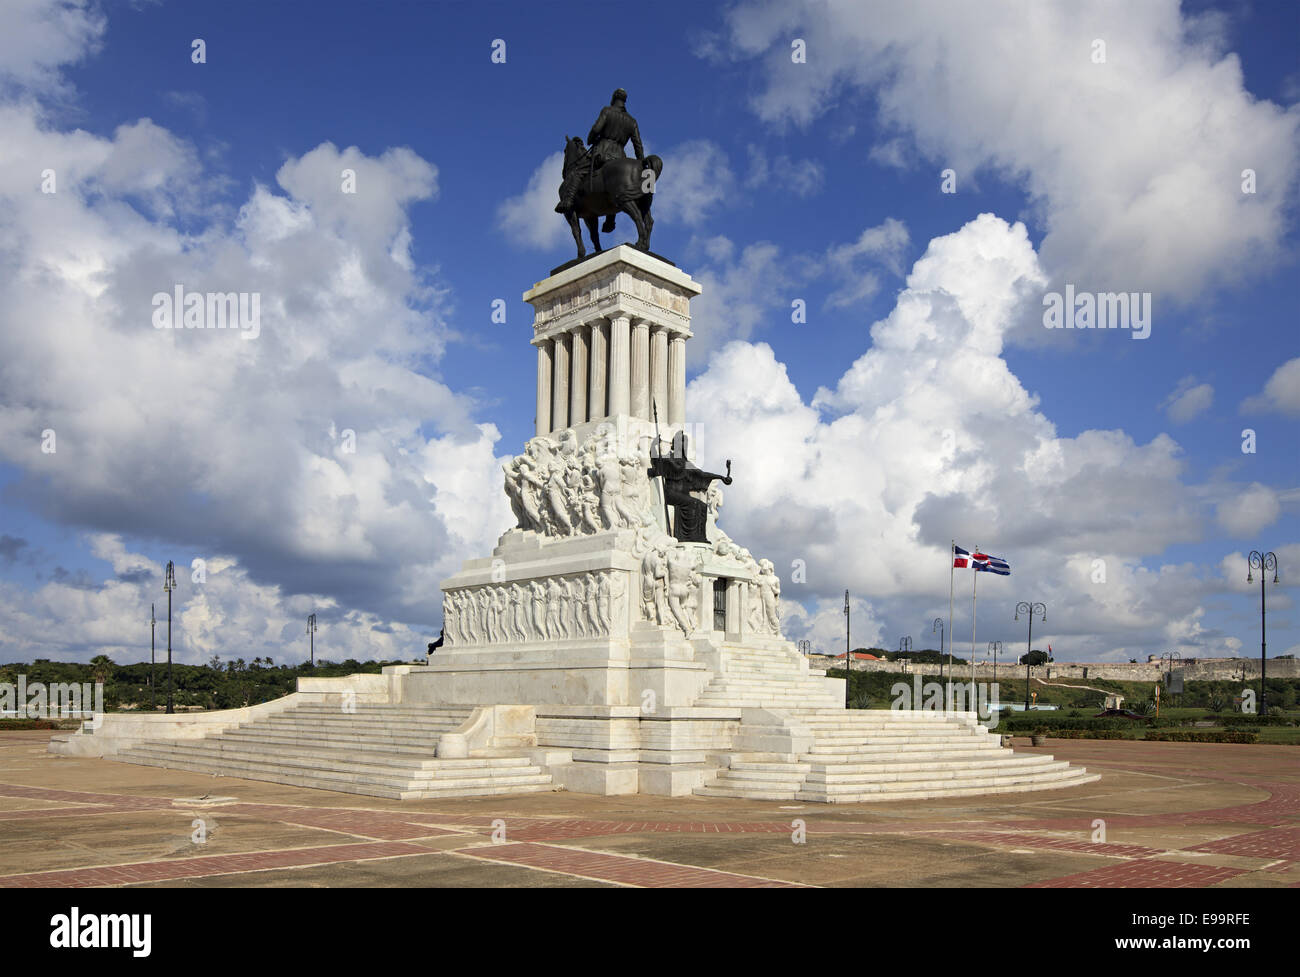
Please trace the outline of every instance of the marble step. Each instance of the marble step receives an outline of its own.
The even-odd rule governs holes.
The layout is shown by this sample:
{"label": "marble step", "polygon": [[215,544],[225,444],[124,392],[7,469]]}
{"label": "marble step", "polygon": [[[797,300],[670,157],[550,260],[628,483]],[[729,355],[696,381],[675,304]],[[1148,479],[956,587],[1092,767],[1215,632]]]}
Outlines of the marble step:
{"label": "marble step", "polygon": [[1040,773],[1064,769],[1068,765],[1063,761],[1054,761],[1049,757],[1013,755],[988,759],[972,758],[955,759],[950,757],[928,761],[901,763],[882,760],[872,764],[823,765],[805,756],[796,761],[760,760],[733,758],[721,776],[732,779],[778,779],[803,776],[809,784],[827,784],[836,785],[890,781],[902,779],[943,779],[979,776],[983,773],[1025,772]]}
{"label": "marble step", "polygon": [[1072,768],[1064,771],[1035,776],[1026,774],[949,780],[913,780],[857,787],[850,785],[827,788],[823,785],[807,785],[791,788],[792,781],[766,780],[731,780],[724,774],[711,784],[696,788],[695,793],[702,796],[741,798],[759,800],[797,800],[828,803],[843,803],[944,798],[1045,790],[1076,786],[1096,781],[1100,775],[1087,773],[1083,768]]}
{"label": "marble step", "polygon": [[931,736],[918,735],[912,736],[859,738],[855,741],[842,743],[827,743],[818,739],[814,741],[814,746],[809,752],[818,754],[833,755],[851,754],[861,750],[872,752],[888,752],[892,750],[905,750],[911,747],[918,747],[931,749],[954,745],[994,750],[1002,748],[996,740],[987,741],[981,748],[981,740],[939,735]]}
{"label": "marble step", "polygon": [[526,758],[505,756],[501,757],[438,758],[430,751],[420,754],[395,754],[386,750],[334,750],[318,747],[287,747],[282,744],[228,743],[217,739],[182,745],[175,743],[148,743],[132,748],[155,755],[166,755],[179,757],[200,756],[211,759],[248,760],[257,761],[272,759],[295,764],[309,763],[333,769],[366,768],[380,767],[397,770],[413,777],[442,776],[446,771],[472,767],[506,768],[528,763]]}
{"label": "marble step", "polygon": [[905,723],[853,724],[828,721],[808,721],[800,719],[789,720],[812,730],[818,735],[832,736],[847,735],[911,735],[924,734],[942,730],[961,736],[984,737],[988,735],[982,731],[949,723]]}
{"label": "marble step", "polygon": [[418,732],[430,729],[453,730],[462,724],[463,720],[451,719],[442,720],[426,719],[419,720],[386,718],[369,718],[357,719],[343,716],[332,718],[287,714],[254,721],[256,725],[271,728],[289,725],[302,727],[334,729],[341,728],[361,730],[386,730]]}
{"label": "marble step", "polygon": [[778,787],[760,788],[748,785],[722,785],[705,785],[696,787],[693,792],[696,796],[734,798],[754,800],[796,800],[798,792],[795,788],[786,789]]}
{"label": "marble step", "polygon": [[745,786],[700,786],[693,791],[698,796],[738,798],[754,800],[794,800],[835,804],[956,798],[960,797],[1051,790],[1083,785],[1100,779],[1100,775],[1080,772],[1074,776],[1046,782],[1031,781],[996,785],[951,785],[936,789],[909,788],[885,792],[876,791],[853,794],[829,794],[817,791],[772,789],[756,789]]}
{"label": "marble step", "polygon": [[327,772],[300,772],[284,768],[237,767],[193,761],[182,765],[174,761],[141,757],[132,759],[119,755],[118,759],[137,764],[188,770],[218,776],[278,783],[295,786],[405,800],[409,799],[500,795],[553,791],[552,776],[544,773],[535,776],[505,779],[494,776],[482,778],[469,778],[463,781],[442,781],[431,787],[394,786],[332,775]]}
{"label": "marble step", "polygon": [[310,754],[291,754],[242,750],[223,750],[214,745],[204,749],[180,748],[173,744],[151,746],[143,745],[126,752],[154,757],[242,765],[270,764],[287,767],[301,767],[341,774],[350,773],[398,778],[403,781],[424,781],[460,777],[466,772],[490,771],[506,775],[541,772],[525,757],[495,757],[442,760],[431,757],[415,760],[378,754],[353,754],[348,759]]}
{"label": "marble step", "polygon": [[971,794],[1000,792],[1006,789],[1017,790],[1033,790],[1075,785],[1098,779],[1098,775],[1089,776],[1080,767],[1038,774],[1021,774],[991,775],[954,779],[912,779],[866,784],[848,784],[840,786],[808,783],[798,792],[798,799],[832,802],[899,799],[909,796],[934,797],[967,796]]}
{"label": "marble step", "polygon": [[450,768],[438,776],[421,776],[406,768],[368,768],[357,770],[355,764],[323,767],[319,764],[297,763],[290,758],[259,760],[213,758],[198,754],[178,754],[138,748],[118,755],[118,759],[133,763],[187,770],[224,776],[394,797],[404,797],[420,791],[429,796],[449,796],[448,792],[461,791],[476,793],[482,788],[550,787],[552,777],[523,758],[520,765],[506,767],[484,764]]}
{"label": "marble step", "polygon": [[787,686],[761,687],[725,685],[707,685],[698,698],[718,698],[722,697],[779,700],[785,703],[781,711],[790,712],[802,706],[828,701],[829,697],[821,689],[807,688],[791,688]]}
{"label": "marble step", "polygon": [[355,762],[372,762],[377,756],[389,764],[401,764],[416,768],[422,763],[436,760],[434,751],[428,748],[418,751],[394,751],[386,746],[360,748],[353,746],[333,747],[324,744],[271,742],[255,739],[229,740],[224,737],[183,744],[171,742],[145,742],[134,749],[165,749],[174,751],[178,755],[281,757],[309,758],[324,764]]}
{"label": "marble step", "polygon": [[791,716],[804,725],[829,728],[910,728],[935,726],[965,729],[979,728],[952,720],[935,717],[903,720],[891,718],[889,714],[882,716],[875,716],[859,713],[846,713],[841,711],[839,715],[801,714]]}
{"label": "marble step", "polygon": [[1037,774],[1065,769],[1069,765],[1064,761],[1054,761],[1049,758],[1035,757],[1014,757],[977,761],[941,761],[895,764],[828,766],[813,763],[807,778],[808,784],[827,784],[832,785],[885,782],[907,779],[933,779],[940,780],[980,776],[984,774],[1021,773]]}
{"label": "marble step", "polygon": [[715,676],[711,684],[718,685],[722,684],[739,686],[750,685],[755,687],[824,688],[824,682],[820,680],[811,680],[797,674],[787,675],[773,675],[769,673],[744,673],[727,672]]}
{"label": "marble step", "polygon": [[320,743],[365,745],[399,744],[403,745],[433,747],[441,737],[453,731],[448,729],[432,729],[412,731],[380,729],[368,730],[339,729],[304,726],[277,726],[269,727],[258,724],[225,731],[222,735],[245,739],[265,737],[279,739],[312,740]]}
{"label": "marble step", "polygon": [[440,734],[413,736],[333,736],[316,732],[297,732],[290,730],[274,732],[254,727],[226,731],[221,736],[223,740],[231,742],[274,744],[289,746],[308,746],[340,750],[353,749],[382,749],[397,753],[431,753],[436,747]]}
{"label": "marble step", "polygon": [[379,715],[398,716],[439,716],[468,715],[472,710],[473,706],[456,706],[405,704],[388,704],[354,703],[352,712],[343,713],[341,704],[305,703],[295,706],[286,712],[302,714],[315,713],[344,714],[350,716]]}

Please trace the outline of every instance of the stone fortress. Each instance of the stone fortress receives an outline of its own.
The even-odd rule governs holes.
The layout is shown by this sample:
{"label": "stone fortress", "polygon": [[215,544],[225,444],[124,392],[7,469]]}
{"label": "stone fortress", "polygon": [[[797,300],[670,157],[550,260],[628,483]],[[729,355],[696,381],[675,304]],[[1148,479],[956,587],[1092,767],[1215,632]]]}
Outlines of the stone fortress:
{"label": "stone fortress", "polygon": [[[1202,658],[1162,659],[1153,655],[1151,660],[1140,662],[1055,662],[1029,667],[1031,679],[1050,682],[1060,680],[1106,680],[1156,683],[1166,679],[1170,672],[1181,673],[1185,681],[1259,681],[1260,658]],[[854,659],[851,669],[859,671],[938,676],[945,673],[946,665],[894,661]],[[1267,672],[1269,679],[1300,678],[1300,660],[1292,658],[1268,658]],[[996,669],[1003,678],[1018,678],[1024,675],[1025,666],[1016,664],[1024,648],[999,659]],[[807,658],[814,667],[843,669],[843,652],[837,656],[812,653]],[[991,681],[994,674],[994,663],[981,660],[975,663],[976,681]],[[969,676],[970,667],[968,659],[966,664],[954,665],[954,676]]]}
{"label": "stone fortress", "polygon": [[[844,802],[981,794],[1072,786],[1098,778],[1047,755],[1006,750],[973,712],[846,710],[843,679],[829,679],[780,634],[780,584],[771,562],[754,556],[718,526],[722,477],[690,467],[684,384],[691,301],[701,287],[673,264],[623,244],[557,270],[523,295],[535,311],[532,341],[537,357],[536,434],[504,467],[504,486],[516,520],[489,555],[470,560],[441,586],[445,642],[424,664],[385,667],[384,674],[301,680],[296,694],[249,709],[179,716],[107,716],[75,735],[55,739],[52,750],[402,799],[562,789],[608,795],[639,793]],[[669,505],[663,459],[689,468],[699,488]]]}

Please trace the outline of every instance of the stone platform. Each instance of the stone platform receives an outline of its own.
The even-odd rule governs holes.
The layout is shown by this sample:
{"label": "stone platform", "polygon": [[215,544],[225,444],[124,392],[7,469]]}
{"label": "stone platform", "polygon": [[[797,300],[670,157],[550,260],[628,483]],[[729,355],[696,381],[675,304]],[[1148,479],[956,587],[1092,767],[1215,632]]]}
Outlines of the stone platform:
{"label": "stone platform", "polygon": [[1084,784],[1097,776],[1047,757],[1014,755],[966,713],[845,711],[844,682],[813,668],[780,631],[780,580],[771,561],[755,557],[720,528],[724,477],[697,467],[685,415],[686,342],[691,338],[689,304],[701,288],[681,269],[624,245],[558,272],[523,294],[535,311],[531,344],[537,349],[536,435],[502,469],[515,522],[488,556],[472,559],[441,585],[444,643],[425,665],[388,667],[381,676],[301,680],[299,692],[275,703],[203,717],[104,717],[97,728],[51,742],[55,753],[114,756],[119,760],[398,798],[559,789],[601,795],[709,796],[841,802],[1038,790]]}

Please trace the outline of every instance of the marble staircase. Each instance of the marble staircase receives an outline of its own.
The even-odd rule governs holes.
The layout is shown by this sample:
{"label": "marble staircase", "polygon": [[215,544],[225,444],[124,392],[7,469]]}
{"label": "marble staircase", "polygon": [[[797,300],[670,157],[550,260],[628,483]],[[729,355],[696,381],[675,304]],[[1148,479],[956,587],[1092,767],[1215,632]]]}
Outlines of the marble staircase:
{"label": "marble staircase", "polygon": [[1000,745],[1000,738],[980,724],[975,713],[884,710],[848,710],[817,687],[817,671],[801,674],[797,663],[781,664],[779,653],[730,648],[724,650],[724,670],[704,691],[700,699],[710,704],[742,706],[742,722],[732,750],[716,758],[724,766],[716,776],[694,791],[701,796],[836,803],[954,797],[1060,788],[1093,782],[1100,776],[1047,755],[1018,753]]}
{"label": "marble staircase", "polygon": [[839,698],[828,691],[824,682],[825,670],[806,669],[799,654],[792,650],[747,648],[725,644],[722,649],[722,669],[703,690],[693,705],[699,707],[800,709],[805,708],[843,708]]}
{"label": "marble staircase", "polygon": [[552,791],[552,777],[524,751],[493,751],[460,759],[437,758],[435,752],[439,738],[463,725],[473,708],[367,704],[346,712],[336,705],[304,705],[200,739],[145,742],[117,753],[115,759],[125,762],[396,799],[435,798]]}

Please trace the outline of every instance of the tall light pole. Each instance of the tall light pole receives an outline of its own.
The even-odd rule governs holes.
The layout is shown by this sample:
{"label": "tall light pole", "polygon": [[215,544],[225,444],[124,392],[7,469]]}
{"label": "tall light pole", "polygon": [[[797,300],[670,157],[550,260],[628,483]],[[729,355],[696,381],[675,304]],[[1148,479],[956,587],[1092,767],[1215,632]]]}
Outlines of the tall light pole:
{"label": "tall light pole", "polygon": [[849,592],[846,588],[845,594],[844,611],[846,622],[846,673],[845,680],[846,684],[845,699],[846,710],[849,706],[851,663],[850,628],[850,613]]}
{"label": "tall light pole", "polygon": [[991,652],[993,660],[993,683],[996,687],[997,676],[996,678],[997,656],[1001,651],[1003,643],[999,640],[989,642],[988,649]]}
{"label": "tall light pole", "polygon": [[166,568],[164,588],[168,596],[168,643],[167,648],[168,670],[168,685],[166,709],[166,713],[171,715],[174,711],[173,704],[172,640],[172,593],[176,586],[174,563],[169,561]]}
{"label": "tall light pole", "polygon": [[307,621],[307,628],[306,632],[310,640],[310,663],[314,669],[314,635],[317,630],[316,614],[313,612],[309,617]]}
{"label": "tall light pole", "polygon": [[151,702],[151,711],[156,710],[156,626],[155,605],[151,601],[151,665],[150,680]]}
{"label": "tall light pole", "polygon": [[1026,686],[1025,709],[1027,714],[1030,710],[1030,664],[1029,657],[1032,650],[1032,624],[1035,614],[1039,615],[1041,621],[1045,622],[1046,605],[1041,602],[1025,602],[1021,601],[1016,606],[1015,620],[1018,621],[1020,613],[1027,613],[1029,617],[1027,651],[1025,658],[1026,670]]}
{"label": "tall light pole", "polygon": [[1265,591],[1266,573],[1272,570],[1274,584],[1278,584],[1278,568],[1276,555],[1272,552],[1251,551],[1248,557],[1248,583],[1252,582],[1252,570],[1260,570],[1261,604],[1261,668],[1260,691],[1260,716],[1267,715],[1267,708],[1265,687],[1266,667],[1266,595]]}
{"label": "tall light pole", "polygon": [[912,640],[910,636],[900,637],[899,644],[899,650],[900,654],[904,652],[911,652],[912,648]]}
{"label": "tall light pole", "polygon": [[[935,618],[932,625],[932,634],[937,629],[941,636],[941,646],[939,650],[941,658],[941,672],[944,671],[943,655],[944,649],[944,622],[942,618]],[[950,679],[946,679],[946,702],[951,709]]]}

